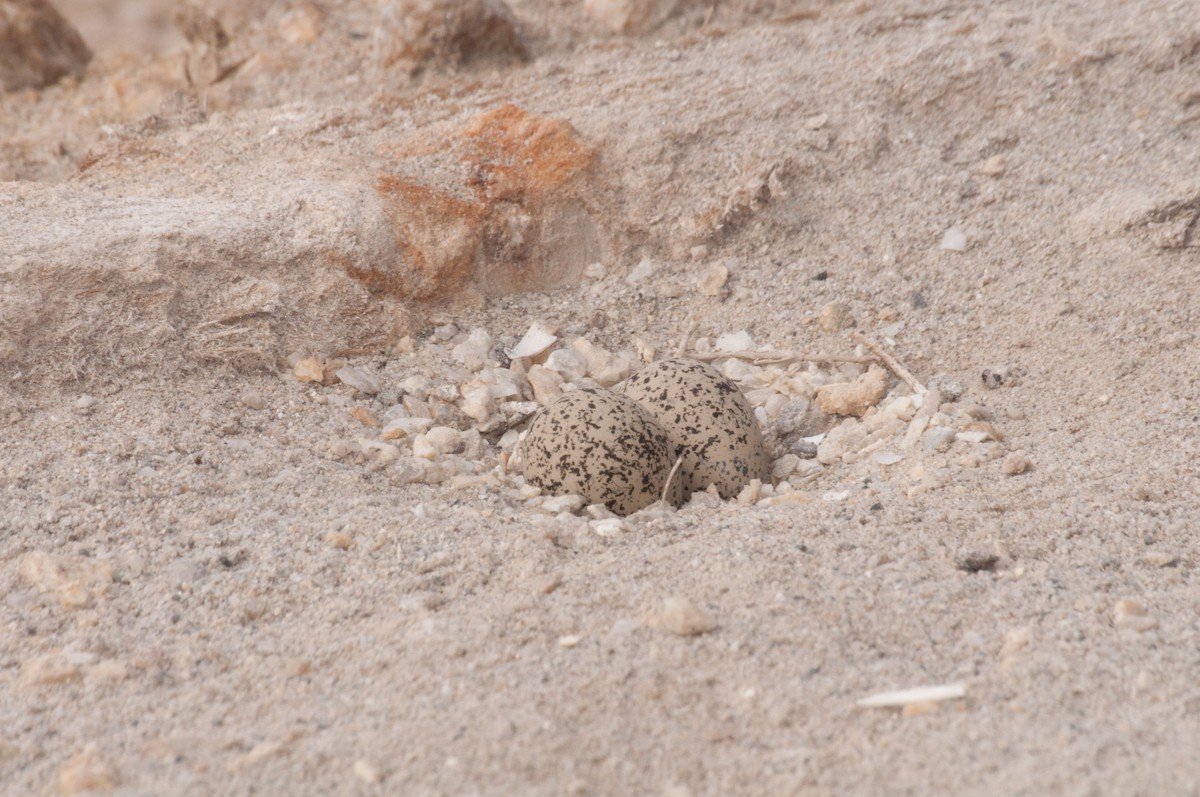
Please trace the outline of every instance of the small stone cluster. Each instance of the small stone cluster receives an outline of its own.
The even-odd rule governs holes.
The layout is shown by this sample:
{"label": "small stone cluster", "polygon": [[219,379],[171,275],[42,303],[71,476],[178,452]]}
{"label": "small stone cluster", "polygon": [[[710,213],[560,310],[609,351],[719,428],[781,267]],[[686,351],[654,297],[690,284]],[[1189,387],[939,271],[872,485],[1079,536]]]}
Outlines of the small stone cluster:
{"label": "small stone cluster", "polygon": [[[452,492],[486,490],[550,515],[585,515],[596,533],[604,537],[627,528],[624,516],[661,501],[671,468],[681,460],[665,500],[673,505],[734,499],[741,505],[792,506],[811,502],[910,499],[960,480],[970,471],[988,468],[1002,478],[1020,475],[1035,466],[1026,452],[1009,447],[991,409],[965,399],[961,385],[941,377],[916,393],[858,355],[853,362],[817,364],[761,350],[745,330],[695,340],[688,359],[659,359],[654,346],[636,337],[630,350],[611,351],[593,341],[586,326],[534,323],[523,337],[494,337],[484,329],[463,330],[446,321],[423,341],[404,340],[388,360],[375,364],[295,353],[290,359],[294,378],[308,385],[311,400],[360,427],[360,433],[332,438],[321,450],[329,458],[383,472],[393,483],[439,485]],[[570,443],[571,424],[590,431]],[[614,458],[603,466],[592,460],[597,453]],[[579,473],[563,472],[573,461]]]}

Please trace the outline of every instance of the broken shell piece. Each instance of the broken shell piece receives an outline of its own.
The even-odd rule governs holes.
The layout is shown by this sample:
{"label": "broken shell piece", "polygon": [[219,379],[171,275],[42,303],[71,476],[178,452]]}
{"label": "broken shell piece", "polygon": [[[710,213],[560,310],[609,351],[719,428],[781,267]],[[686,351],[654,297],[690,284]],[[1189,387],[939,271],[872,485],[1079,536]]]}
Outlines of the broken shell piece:
{"label": "broken shell piece", "polygon": [[882,692],[857,701],[856,706],[863,708],[898,708],[914,704],[959,699],[965,697],[965,686],[961,684],[925,686],[908,689]]}
{"label": "broken shell piece", "polygon": [[557,336],[551,333],[543,322],[535,322],[517,344],[510,349],[505,348],[505,354],[511,359],[536,357],[544,352],[558,340]]}

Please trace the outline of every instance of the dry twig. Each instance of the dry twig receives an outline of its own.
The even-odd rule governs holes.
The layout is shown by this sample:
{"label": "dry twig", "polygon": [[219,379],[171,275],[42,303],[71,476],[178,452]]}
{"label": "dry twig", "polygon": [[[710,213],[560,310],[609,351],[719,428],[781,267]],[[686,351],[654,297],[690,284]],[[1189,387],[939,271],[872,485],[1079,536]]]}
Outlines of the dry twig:
{"label": "dry twig", "polygon": [[721,351],[704,353],[694,352],[687,355],[691,358],[703,362],[710,362],[720,359],[729,358],[747,360],[757,364],[777,364],[793,362],[840,363],[872,363],[877,361],[876,357],[853,355],[834,355],[771,351]]}
{"label": "dry twig", "polygon": [[677,459],[669,474],[664,486],[661,497],[661,502],[666,503],[671,483],[682,465],[682,456],[676,458]]}
{"label": "dry twig", "polygon": [[676,356],[681,357],[685,355],[688,346],[691,338],[698,326],[697,321],[693,319],[685,329],[683,333],[676,349]]}
{"label": "dry twig", "polygon": [[856,331],[851,333],[852,340],[862,345],[874,354],[876,358],[912,389],[916,394],[921,395],[927,392],[927,388],[917,381],[909,371],[893,357],[882,349],[879,345],[860,333]]}

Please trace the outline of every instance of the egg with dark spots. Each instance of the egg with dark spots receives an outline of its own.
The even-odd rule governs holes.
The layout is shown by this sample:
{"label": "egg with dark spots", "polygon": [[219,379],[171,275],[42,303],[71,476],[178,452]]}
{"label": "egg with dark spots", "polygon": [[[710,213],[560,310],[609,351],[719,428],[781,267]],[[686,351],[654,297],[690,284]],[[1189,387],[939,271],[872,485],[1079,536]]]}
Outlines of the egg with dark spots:
{"label": "egg with dark spots", "polygon": [[[590,504],[603,504],[619,515],[629,515],[659,500],[676,457],[667,433],[641,405],[624,395],[604,390],[583,389],[566,393],[542,410],[534,419],[521,445],[522,468],[525,480],[552,495],[579,494]],[[682,503],[682,484],[678,472],[671,482],[668,499],[674,506]]]}
{"label": "egg with dark spots", "polygon": [[705,363],[683,358],[671,358],[647,365],[616,387],[625,395],[635,400],[658,421],[683,459],[681,471],[685,499],[713,484],[723,498],[733,498],[753,479],[765,480],[770,464],[764,445],[761,429],[750,405],[736,384]]}

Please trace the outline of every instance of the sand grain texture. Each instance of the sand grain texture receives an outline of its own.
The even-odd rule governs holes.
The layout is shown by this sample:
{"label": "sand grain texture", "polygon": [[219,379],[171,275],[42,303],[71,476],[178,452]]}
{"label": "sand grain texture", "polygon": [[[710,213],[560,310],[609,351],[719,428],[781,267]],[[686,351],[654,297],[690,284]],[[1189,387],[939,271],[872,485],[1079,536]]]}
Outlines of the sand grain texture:
{"label": "sand grain texture", "polygon": [[[511,3],[525,58],[430,59],[417,71],[379,63],[374,42],[380,3],[213,3],[209,8],[229,40],[209,49],[169,28],[170,4],[60,3],[96,55],[81,79],[0,95],[0,786],[2,793],[223,794],[1188,794],[1200,791],[1200,626],[1195,604],[1200,497],[1197,331],[1200,326],[1200,34],[1193,2],[770,3],[681,4],[643,36],[616,34],[579,4]],[[695,341],[745,329],[768,350],[855,354],[847,329],[818,319],[830,303],[942,398],[941,414],[980,421],[973,437],[915,435],[912,446],[830,463],[772,500],[721,501],[704,494],[675,513],[653,508],[619,520],[497,486],[471,468],[522,414],[467,339],[477,327],[510,348],[536,320],[614,352],[673,352],[687,329]],[[800,469],[816,416],[798,411],[768,423],[768,438]],[[854,707],[872,694],[961,683],[965,697],[898,709]],[[706,633],[678,636],[655,619],[674,595],[703,608]],[[512,413],[484,431],[459,409],[466,384],[479,415]],[[377,394],[324,378],[347,367]],[[542,361],[536,378],[547,396],[562,386]],[[430,459],[408,455],[408,434],[424,437]],[[292,367],[312,356],[316,379],[300,383]],[[394,425],[393,406],[432,417]],[[950,228],[966,237],[961,251],[940,248]],[[826,367],[847,381],[865,369],[854,363]]]}

